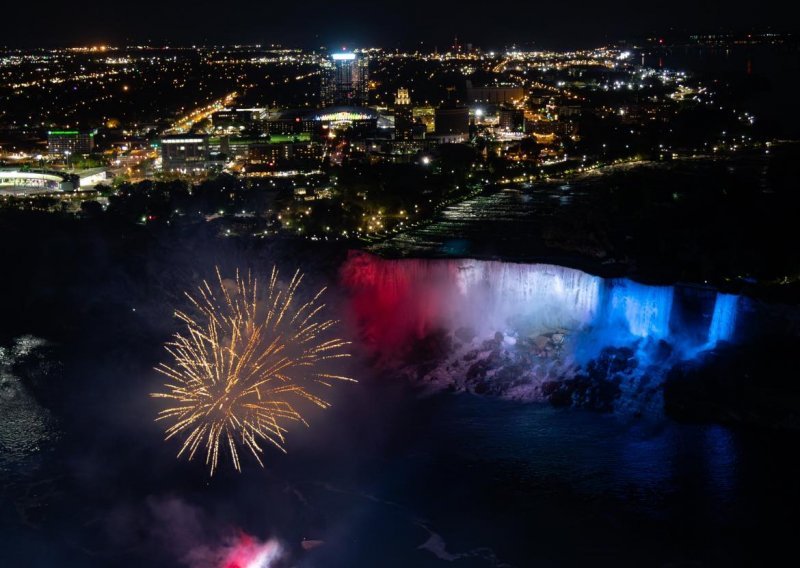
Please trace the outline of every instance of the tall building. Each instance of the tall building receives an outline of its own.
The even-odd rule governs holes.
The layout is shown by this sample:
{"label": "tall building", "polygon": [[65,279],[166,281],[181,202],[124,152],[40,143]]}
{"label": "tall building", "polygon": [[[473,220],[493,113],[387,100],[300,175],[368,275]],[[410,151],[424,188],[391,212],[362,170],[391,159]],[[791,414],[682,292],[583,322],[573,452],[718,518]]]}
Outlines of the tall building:
{"label": "tall building", "polygon": [[368,102],[368,60],[351,52],[332,53],[330,59],[326,61],[322,70],[321,93],[321,100],[322,106],[366,106]]}
{"label": "tall building", "polygon": [[56,130],[48,132],[48,153],[52,155],[69,156],[90,154],[93,150],[94,146],[94,132],[83,132],[75,130]]}
{"label": "tall building", "polygon": [[412,140],[414,135],[414,127],[413,110],[408,89],[404,88],[400,88],[397,92],[394,110],[395,140]]}

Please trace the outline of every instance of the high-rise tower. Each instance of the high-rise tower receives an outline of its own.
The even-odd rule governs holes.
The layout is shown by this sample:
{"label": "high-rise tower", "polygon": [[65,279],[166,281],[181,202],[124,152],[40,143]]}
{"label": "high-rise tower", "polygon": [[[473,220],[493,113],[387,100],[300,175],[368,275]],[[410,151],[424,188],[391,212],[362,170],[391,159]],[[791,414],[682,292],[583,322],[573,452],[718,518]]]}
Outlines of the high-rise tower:
{"label": "high-rise tower", "polygon": [[351,52],[334,53],[324,64],[322,71],[322,81],[321,102],[322,106],[334,106],[338,105],[355,106],[366,106],[368,102],[368,59]]}
{"label": "high-rise tower", "polygon": [[409,140],[413,139],[413,115],[410,97],[408,89],[404,88],[399,88],[395,100],[394,114],[395,128],[395,139],[400,140]]}

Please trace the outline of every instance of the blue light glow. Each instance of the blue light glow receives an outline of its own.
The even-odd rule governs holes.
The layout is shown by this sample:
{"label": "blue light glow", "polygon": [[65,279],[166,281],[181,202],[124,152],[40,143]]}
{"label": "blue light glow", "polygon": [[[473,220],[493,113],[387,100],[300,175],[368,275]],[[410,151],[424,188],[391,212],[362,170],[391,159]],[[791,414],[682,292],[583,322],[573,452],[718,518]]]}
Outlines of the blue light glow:
{"label": "blue light glow", "polygon": [[717,293],[713,315],[708,334],[708,345],[713,347],[720,341],[730,341],[733,337],[735,329],[738,301],[738,296],[729,294]]}
{"label": "blue light glow", "polygon": [[613,324],[622,323],[633,336],[640,337],[664,338],[670,335],[669,324],[673,300],[673,288],[668,286],[650,286],[637,283],[626,279],[612,281],[610,293],[610,300],[607,307],[607,322]]}

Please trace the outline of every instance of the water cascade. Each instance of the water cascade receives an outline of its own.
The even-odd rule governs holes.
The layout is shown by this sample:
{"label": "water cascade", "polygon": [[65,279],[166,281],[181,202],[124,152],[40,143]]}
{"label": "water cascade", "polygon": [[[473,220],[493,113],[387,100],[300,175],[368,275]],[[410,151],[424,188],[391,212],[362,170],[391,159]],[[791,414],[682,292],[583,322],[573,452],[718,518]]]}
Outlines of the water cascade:
{"label": "water cascade", "polygon": [[621,324],[631,335],[641,338],[651,337],[658,339],[667,338],[670,334],[670,318],[673,300],[673,288],[665,286],[650,286],[638,283],[625,279],[617,279],[610,283],[609,300],[606,306],[605,321],[599,323],[613,326]]}
{"label": "water cascade", "polygon": [[738,303],[739,298],[735,295],[721,293],[717,293],[714,309],[708,334],[708,346],[713,347],[720,341],[731,341],[734,335]]}
{"label": "water cascade", "polygon": [[624,279],[606,280],[575,269],[543,264],[524,264],[466,259],[425,260],[421,259],[387,260],[363,253],[353,253],[342,268],[342,282],[351,294],[353,313],[368,343],[381,350],[397,350],[414,338],[420,338],[438,329],[453,331],[461,327],[472,328],[479,335],[493,335],[496,330],[528,335],[561,329],[571,334],[593,335],[591,343],[599,348],[610,345],[640,344],[642,340],[664,340],[689,355],[723,340],[730,340],[734,334],[738,296],[717,293],[708,333],[693,324],[691,329],[672,313],[677,297],[673,286],[651,286]]}
{"label": "water cascade", "polygon": [[[539,329],[557,328],[580,329],[592,323],[596,318],[599,310],[603,283],[602,279],[573,269],[549,265],[532,265],[487,261],[459,260],[456,281],[457,293],[455,302],[464,305],[457,309],[462,316],[467,316],[461,324],[480,328],[488,325],[503,329],[509,320],[526,323],[528,327]],[[470,308],[478,308],[472,315]]]}

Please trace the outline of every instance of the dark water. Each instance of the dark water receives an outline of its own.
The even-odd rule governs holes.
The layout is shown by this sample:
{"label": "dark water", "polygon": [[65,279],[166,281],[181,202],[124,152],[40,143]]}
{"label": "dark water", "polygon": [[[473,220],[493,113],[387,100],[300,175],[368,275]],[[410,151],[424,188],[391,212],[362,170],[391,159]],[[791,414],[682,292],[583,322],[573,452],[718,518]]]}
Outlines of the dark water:
{"label": "dark water", "polygon": [[793,108],[800,83],[800,48],[796,45],[777,46],[754,45],[726,47],[678,47],[661,49],[639,54],[639,62],[648,67],[688,71],[702,79],[720,94],[722,101],[755,114],[757,124],[762,131],[774,136],[795,139],[800,138],[800,115]]}
{"label": "dark water", "polygon": [[[363,383],[339,388],[333,410],[309,414],[311,428],[291,432],[288,455],[268,451],[268,469],[262,470],[249,461],[242,475],[225,470],[210,481],[202,464],[174,460],[175,445],[161,443],[159,429],[150,422],[156,408],[146,395],[158,380],[149,369],[157,350],[131,344],[118,346],[95,358],[65,358],[63,379],[74,385],[54,407],[54,418],[38,436],[39,442],[11,454],[4,430],[0,476],[0,552],[1,566],[217,566],[200,561],[182,562],[194,551],[221,546],[235,531],[280,539],[293,566],[577,566],[586,564],[624,566],[755,566],[791,547],[800,490],[800,467],[794,459],[798,439],[769,433],[737,432],[719,426],[681,425],[662,418],[621,419],[614,416],[464,395],[442,395],[422,399],[402,386],[356,369]],[[302,539],[324,540],[323,545],[307,553],[298,546]],[[33,416],[41,410],[28,399]]]}
{"label": "dark water", "polygon": [[[676,274],[692,261],[692,246],[704,251],[698,257],[730,254],[734,242],[757,258],[780,256],[786,239],[770,235],[769,225],[786,226],[781,217],[785,209],[774,195],[793,195],[793,167],[800,155],[800,145],[786,144],[764,152],[618,165],[573,178],[517,185],[497,191],[492,191],[444,208],[433,220],[371,246],[371,251],[392,256],[460,256],[509,260],[537,261],[583,267],[594,273],[627,255],[635,255],[637,264],[650,264],[657,272],[659,264],[673,263],[668,268]],[[740,194],[756,195],[745,205],[728,205],[727,198]],[[743,226],[753,233],[745,242],[740,243],[732,237],[741,232]],[[605,258],[592,256],[595,249],[609,252]],[[639,222],[642,215],[654,218],[647,223]],[[723,206],[730,208],[727,218],[722,216]],[[755,207],[763,211],[757,216],[752,215]],[[695,232],[686,235],[684,228],[690,228]]]}
{"label": "dark water", "polygon": [[446,207],[433,221],[372,246],[371,251],[383,254],[409,256],[473,256],[497,258],[524,258],[545,254],[545,247],[539,235],[541,224],[540,214],[548,210],[565,206],[586,195],[596,185],[604,182],[597,176],[574,182],[564,181],[524,186],[485,194]]}

